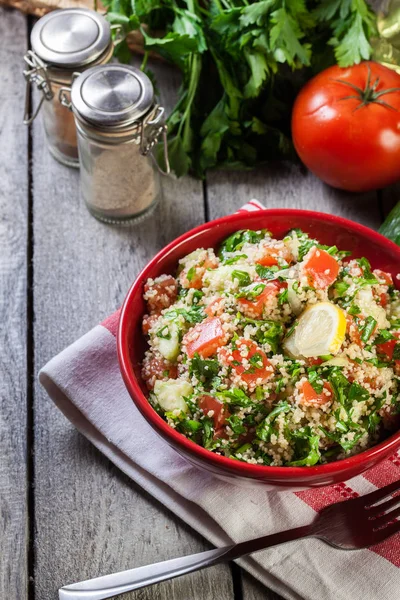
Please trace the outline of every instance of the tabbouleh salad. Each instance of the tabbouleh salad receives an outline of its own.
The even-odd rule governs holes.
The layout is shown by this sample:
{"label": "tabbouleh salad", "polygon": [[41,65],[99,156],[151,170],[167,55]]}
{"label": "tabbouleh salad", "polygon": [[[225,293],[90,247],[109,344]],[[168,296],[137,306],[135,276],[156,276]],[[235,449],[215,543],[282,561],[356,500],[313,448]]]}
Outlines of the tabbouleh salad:
{"label": "tabbouleh salad", "polygon": [[363,451],[400,427],[400,293],[394,288],[392,274],[372,268],[367,259],[350,257],[352,253],[323,245],[300,230],[292,230],[282,240],[274,239],[268,230],[240,230],[228,237],[216,252],[210,248],[196,250],[180,260],[176,277],[166,274],[147,281],[143,294],[149,309],[143,320],[143,332],[148,336],[149,348],[144,357],[142,374],[149,390],[149,402],[168,424],[196,443],[215,453],[252,464],[279,466],[309,466],[337,460]]}

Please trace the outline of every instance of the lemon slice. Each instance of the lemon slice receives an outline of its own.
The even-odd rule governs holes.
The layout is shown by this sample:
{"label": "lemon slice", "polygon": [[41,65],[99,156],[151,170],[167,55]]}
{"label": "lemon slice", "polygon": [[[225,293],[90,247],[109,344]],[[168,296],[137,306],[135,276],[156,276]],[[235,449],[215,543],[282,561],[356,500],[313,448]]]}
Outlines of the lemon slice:
{"label": "lemon slice", "polygon": [[346,320],[344,312],[337,306],[329,302],[320,302],[306,309],[301,315],[294,331],[284,344],[285,350],[291,355],[298,358],[303,357],[314,357],[328,355],[334,355],[338,353],[345,339],[346,327]]}

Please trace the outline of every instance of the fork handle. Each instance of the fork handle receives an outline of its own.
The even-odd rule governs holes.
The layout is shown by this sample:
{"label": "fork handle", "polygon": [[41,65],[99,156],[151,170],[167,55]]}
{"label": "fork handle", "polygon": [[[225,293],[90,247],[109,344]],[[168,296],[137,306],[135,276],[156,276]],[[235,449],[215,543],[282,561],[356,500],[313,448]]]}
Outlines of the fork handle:
{"label": "fork handle", "polygon": [[59,600],[103,600],[198,570],[223,562],[236,559],[242,556],[279,544],[308,536],[311,532],[311,526],[303,526],[297,528],[269,535],[232,545],[157,563],[128,570],[68,585],[59,590]]}

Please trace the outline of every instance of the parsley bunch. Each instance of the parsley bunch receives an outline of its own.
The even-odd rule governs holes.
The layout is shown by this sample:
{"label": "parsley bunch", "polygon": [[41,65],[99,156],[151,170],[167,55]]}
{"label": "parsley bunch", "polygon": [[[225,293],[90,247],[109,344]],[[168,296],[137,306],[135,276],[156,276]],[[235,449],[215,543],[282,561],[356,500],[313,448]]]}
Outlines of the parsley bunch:
{"label": "parsley bunch", "polygon": [[[169,151],[172,168],[179,177],[191,171],[201,178],[207,169],[217,167],[237,169],[247,169],[267,160],[294,156],[290,135],[290,115],[292,103],[301,85],[312,75],[335,62],[342,66],[348,66],[370,57],[369,37],[375,33],[375,15],[364,0],[178,0],[105,0],[109,21],[122,25],[126,32],[139,28],[143,35],[146,51],[154,51],[178,67],[182,73],[182,82],[178,100],[169,119]],[[130,57],[125,41],[116,48],[119,59],[129,61]],[[146,52],[142,68],[148,73]]]}

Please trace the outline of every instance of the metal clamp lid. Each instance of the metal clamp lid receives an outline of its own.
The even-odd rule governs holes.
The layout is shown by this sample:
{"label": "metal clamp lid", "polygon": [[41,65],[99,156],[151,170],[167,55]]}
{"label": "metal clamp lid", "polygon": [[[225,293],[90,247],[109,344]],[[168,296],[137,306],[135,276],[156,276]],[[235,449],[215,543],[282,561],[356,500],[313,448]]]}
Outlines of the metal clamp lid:
{"label": "metal clamp lid", "polygon": [[[71,88],[63,87],[59,90],[59,100],[62,105],[69,109],[74,111],[76,119],[86,124],[85,128],[94,131],[99,135],[113,136],[115,141],[126,137],[127,133],[133,130],[139,133],[140,152],[144,156],[151,155],[159,170],[164,174],[170,174],[167,139],[167,125],[163,122],[164,108],[158,105],[154,105],[154,91],[150,80],[145,74],[136,68],[125,65],[103,65],[92,68],[81,74],[77,73],[73,81]],[[151,151],[159,141],[163,137],[163,145],[165,170],[161,170]]]}
{"label": "metal clamp lid", "polygon": [[109,130],[113,129],[118,130],[129,126],[147,114],[154,102],[154,91],[151,81],[142,71],[129,65],[117,64],[107,64],[93,67],[87,70],[78,78],[74,81],[71,91],[71,100],[74,112],[82,119],[100,128]]}
{"label": "metal clamp lid", "polygon": [[111,42],[111,32],[110,25],[104,17],[92,10],[83,8],[71,8],[53,11],[41,18],[34,26],[31,33],[31,45],[34,52],[43,61],[50,65],[60,68],[74,68],[84,66],[94,61],[104,52]]}

